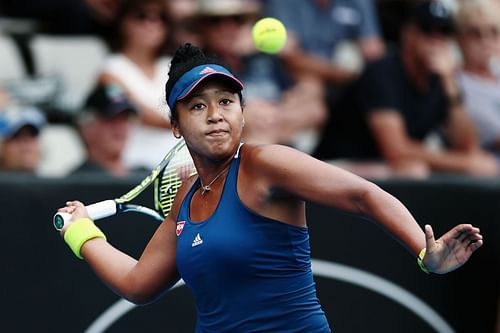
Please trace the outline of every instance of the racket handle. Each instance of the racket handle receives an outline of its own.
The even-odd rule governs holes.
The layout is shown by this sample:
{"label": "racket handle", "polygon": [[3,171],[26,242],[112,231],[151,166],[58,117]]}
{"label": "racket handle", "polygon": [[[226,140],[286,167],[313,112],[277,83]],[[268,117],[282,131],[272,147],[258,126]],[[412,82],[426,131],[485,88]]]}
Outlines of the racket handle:
{"label": "racket handle", "polygon": [[113,200],[107,200],[99,202],[86,206],[87,211],[89,215],[92,220],[97,220],[114,215],[116,214],[117,210],[116,202]]}
{"label": "racket handle", "polygon": [[[115,200],[107,200],[99,202],[86,206],[89,217],[93,220],[97,220],[114,215],[116,214],[117,210],[117,206]],[[62,212],[58,212],[53,216],[53,221],[54,227],[59,231],[65,223],[71,218],[71,214],[66,213]]]}

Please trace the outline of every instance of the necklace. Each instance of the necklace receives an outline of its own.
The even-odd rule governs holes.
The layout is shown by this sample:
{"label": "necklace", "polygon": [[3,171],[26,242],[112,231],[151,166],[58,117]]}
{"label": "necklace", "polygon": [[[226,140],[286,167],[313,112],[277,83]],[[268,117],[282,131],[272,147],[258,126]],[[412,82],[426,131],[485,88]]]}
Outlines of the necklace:
{"label": "necklace", "polygon": [[203,183],[200,176],[201,190],[201,194],[202,196],[207,192],[212,190],[211,187],[212,184],[221,176],[226,172],[231,164],[228,164],[220,173],[216,175],[214,179],[207,185],[203,185]]}

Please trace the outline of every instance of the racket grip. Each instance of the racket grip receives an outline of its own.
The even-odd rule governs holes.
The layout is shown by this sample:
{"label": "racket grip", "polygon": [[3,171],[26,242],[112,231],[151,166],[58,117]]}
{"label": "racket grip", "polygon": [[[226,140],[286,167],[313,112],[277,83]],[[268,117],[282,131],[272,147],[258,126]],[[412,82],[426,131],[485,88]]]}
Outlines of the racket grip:
{"label": "racket grip", "polygon": [[116,214],[117,210],[116,202],[113,200],[107,200],[99,202],[86,206],[87,211],[89,215],[92,220],[97,220],[114,215]]}
{"label": "racket grip", "polygon": [[[110,216],[115,215],[117,211],[117,206],[115,200],[107,200],[99,202],[86,206],[89,217],[93,220],[98,220]],[[66,213],[62,212],[57,212],[53,218],[53,223],[56,229],[58,230],[71,218],[71,214]]]}

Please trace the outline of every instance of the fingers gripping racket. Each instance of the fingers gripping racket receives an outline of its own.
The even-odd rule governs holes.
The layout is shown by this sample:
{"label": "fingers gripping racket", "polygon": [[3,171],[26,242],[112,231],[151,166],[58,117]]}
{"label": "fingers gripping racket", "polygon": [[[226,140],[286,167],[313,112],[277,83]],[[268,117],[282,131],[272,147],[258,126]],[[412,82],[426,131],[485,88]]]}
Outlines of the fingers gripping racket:
{"label": "fingers gripping racket", "polygon": [[[148,215],[161,223],[170,211],[176,194],[183,181],[197,173],[184,140],[183,139],[170,150],[157,167],[154,168],[151,173],[136,186],[119,198],[102,201],[85,206],[91,219],[96,220],[126,212],[135,212]],[[129,203],[134,199],[148,187],[154,183],[154,195],[155,209]],[[72,217],[69,213],[59,212],[54,215],[53,220],[54,227],[58,230],[62,229],[65,223]]]}

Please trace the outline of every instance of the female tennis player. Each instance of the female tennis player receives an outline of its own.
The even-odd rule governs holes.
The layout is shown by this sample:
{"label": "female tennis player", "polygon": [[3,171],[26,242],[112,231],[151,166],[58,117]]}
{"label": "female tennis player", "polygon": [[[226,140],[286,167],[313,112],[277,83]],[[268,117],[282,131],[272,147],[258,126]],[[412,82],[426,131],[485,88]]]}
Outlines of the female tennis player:
{"label": "female tennis player", "polygon": [[197,305],[197,332],[330,332],[329,325],[316,294],[311,267],[308,231],[305,216],[305,202],[315,202],[371,217],[403,244],[416,257],[420,257],[421,269],[441,275],[462,266],[483,243],[478,229],[468,224],[458,225],[436,240],[429,225],[423,231],[400,201],[371,182],[290,148],[277,145],[253,145],[241,143],[244,120],[242,97],[243,84],[214,59],[207,57],[196,47],[186,44],[178,49],[172,61],[166,91],[171,114],[173,132],[176,137],[184,137],[199,174],[186,181],[177,194],[172,211],[156,231],[138,261],[107,243],[104,236],[89,218],[84,205],[78,201],[72,201],[58,211],[72,214],[72,218],[60,232],[75,253],[84,258],[106,284],[121,296],[135,303],[152,302],[182,277],[193,294]]}

